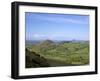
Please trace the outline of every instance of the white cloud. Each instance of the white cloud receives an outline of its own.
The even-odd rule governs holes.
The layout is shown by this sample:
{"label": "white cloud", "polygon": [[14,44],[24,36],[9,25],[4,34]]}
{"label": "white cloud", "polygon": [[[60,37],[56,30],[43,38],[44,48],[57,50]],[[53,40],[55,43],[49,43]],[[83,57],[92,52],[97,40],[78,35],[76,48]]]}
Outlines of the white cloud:
{"label": "white cloud", "polygon": [[39,34],[33,34],[33,39],[43,39],[41,40],[49,39],[53,40],[53,39],[57,40],[55,39],[65,38],[69,38],[61,34],[56,35],[58,34],[47,35]]}
{"label": "white cloud", "polygon": [[59,23],[67,23],[80,24],[87,24],[87,22],[82,21],[74,19],[62,18],[54,18],[50,17],[52,18],[43,18],[43,20],[54,22]]}
{"label": "white cloud", "polygon": [[87,24],[88,22],[81,20],[69,18],[59,17],[61,16],[57,17],[49,17],[41,15],[34,14],[37,16],[33,17],[34,18],[47,21],[58,23],[68,23],[81,24]]}
{"label": "white cloud", "polygon": [[46,35],[38,34],[33,34],[33,37],[37,38],[42,37],[46,37]]}
{"label": "white cloud", "polygon": [[33,37],[38,38],[43,37],[47,38],[52,37],[63,37],[65,35],[61,34],[54,34],[50,35],[38,34],[33,34]]}

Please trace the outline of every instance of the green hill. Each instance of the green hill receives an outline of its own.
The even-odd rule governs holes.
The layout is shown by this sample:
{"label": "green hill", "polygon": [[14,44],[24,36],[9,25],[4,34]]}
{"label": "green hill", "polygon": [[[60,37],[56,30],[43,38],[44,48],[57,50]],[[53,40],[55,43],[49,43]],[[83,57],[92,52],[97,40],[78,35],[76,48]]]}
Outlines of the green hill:
{"label": "green hill", "polygon": [[[86,41],[82,42],[69,42],[71,41],[67,42],[62,42],[57,44],[51,40],[47,40],[43,41],[35,45],[30,46],[29,50],[30,50],[31,53],[30,54],[26,53],[27,56],[27,54],[31,56],[33,60],[34,59],[37,60],[37,59],[41,61],[40,56],[46,61],[47,66],[62,66],[77,65],[84,65],[89,64],[89,42],[84,42]],[[34,65],[38,67],[39,66],[41,65]],[[31,65],[32,60],[30,63]],[[42,63],[44,63],[43,61]]]}

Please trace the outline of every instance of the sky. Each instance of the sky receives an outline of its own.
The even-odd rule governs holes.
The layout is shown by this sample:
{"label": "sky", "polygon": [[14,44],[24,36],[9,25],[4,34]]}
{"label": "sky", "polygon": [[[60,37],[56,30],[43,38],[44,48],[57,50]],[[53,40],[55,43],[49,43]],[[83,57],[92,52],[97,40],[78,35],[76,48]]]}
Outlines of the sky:
{"label": "sky", "polygon": [[25,12],[25,22],[26,36],[26,40],[47,40],[45,39],[54,40],[89,40],[89,16],[87,15],[82,15],[76,14],[78,15],[72,14],[57,14],[51,13],[53,14],[47,13],[39,13],[29,12]]}

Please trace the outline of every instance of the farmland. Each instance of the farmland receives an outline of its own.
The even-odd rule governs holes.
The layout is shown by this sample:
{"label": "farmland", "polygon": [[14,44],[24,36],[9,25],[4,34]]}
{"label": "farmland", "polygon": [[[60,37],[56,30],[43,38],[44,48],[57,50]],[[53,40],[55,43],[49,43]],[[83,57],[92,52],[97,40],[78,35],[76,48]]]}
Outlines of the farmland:
{"label": "farmland", "polygon": [[49,67],[64,66],[76,66],[85,65],[89,64],[89,41],[58,41],[48,40],[45,40],[41,41],[26,41],[26,68],[44,67]]}

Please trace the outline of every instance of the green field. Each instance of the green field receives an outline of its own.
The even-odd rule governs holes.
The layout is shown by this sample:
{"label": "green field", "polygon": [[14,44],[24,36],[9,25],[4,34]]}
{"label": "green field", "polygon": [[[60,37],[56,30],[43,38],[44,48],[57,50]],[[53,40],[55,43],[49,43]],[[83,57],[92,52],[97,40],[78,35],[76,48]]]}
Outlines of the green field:
{"label": "green field", "polygon": [[30,43],[26,43],[26,68],[42,67],[49,67],[64,66],[76,66],[85,65],[89,64],[89,41],[66,41],[56,42],[49,40],[45,40],[34,44]]}

